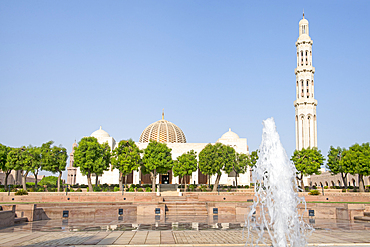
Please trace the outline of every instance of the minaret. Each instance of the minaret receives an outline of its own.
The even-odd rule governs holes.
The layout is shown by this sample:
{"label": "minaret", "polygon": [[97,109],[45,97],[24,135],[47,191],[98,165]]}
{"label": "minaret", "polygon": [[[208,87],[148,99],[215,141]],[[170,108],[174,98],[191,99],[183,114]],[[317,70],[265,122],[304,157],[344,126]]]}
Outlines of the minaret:
{"label": "minaret", "polygon": [[317,147],[317,126],[316,111],[317,101],[314,97],[314,77],[315,69],[312,65],[312,46],[313,42],[309,35],[309,23],[304,17],[304,12],[303,14],[303,18],[299,23],[299,36],[296,43],[297,51],[297,68],[295,69],[296,81],[296,100],[294,101],[295,113],[296,144],[296,149],[299,150],[310,147]]}
{"label": "minaret", "polygon": [[76,184],[76,175],[77,169],[78,168],[74,167],[74,155],[75,149],[73,148],[77,147],[76,139],[72,146],[72,152],[70,154],[69,159],[69,167],[67,167],[67,174],[68,172],[67,180],[67,184],[74,185]]}

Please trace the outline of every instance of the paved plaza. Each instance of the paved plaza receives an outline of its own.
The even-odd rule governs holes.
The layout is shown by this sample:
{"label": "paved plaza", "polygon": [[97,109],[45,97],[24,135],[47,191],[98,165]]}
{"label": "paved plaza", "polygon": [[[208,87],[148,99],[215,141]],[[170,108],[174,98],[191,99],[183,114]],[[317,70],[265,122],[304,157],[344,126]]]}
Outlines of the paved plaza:
{"label": "paved plaza", "polygon": [[[247,234],[242,227],[234,227],[229,223],[203,224],[197,223],[180,223],[176,222],[157,224],[135,224],[127,223],[119,224],[119,221],[104,220],[98,221],[93,224],[91,222],[85,223],[81,221],[74,221],[67,222],[59,220],[31,222],[24,224],[0,229],[0,246],[111,246],[195,246],[244,246],[247,240]],[[308,241],[310,246],[370,246],[370,223],[358,222],[342,222],[327,220],[321,220],[317,219],[314,225],[315,229]],[[233,225],[243,225],[237,222]],[[195,224],[198,230],[193,230]],[[253,232],[254,237],[257,235]],[[267,240],[267,244],[271,243]]]}

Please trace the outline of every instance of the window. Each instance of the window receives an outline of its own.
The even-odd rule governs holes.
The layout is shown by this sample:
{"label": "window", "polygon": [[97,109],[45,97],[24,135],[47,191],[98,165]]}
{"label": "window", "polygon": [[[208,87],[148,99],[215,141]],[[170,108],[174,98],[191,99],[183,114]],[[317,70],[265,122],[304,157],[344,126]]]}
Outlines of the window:
{"label": "window", "polygon": [[307,80],[307,88],[309,86],[309,82]]}
{"label": "window", "polygon": [[302,88],[304,86],[303,81],[301,82],[302,84]]}

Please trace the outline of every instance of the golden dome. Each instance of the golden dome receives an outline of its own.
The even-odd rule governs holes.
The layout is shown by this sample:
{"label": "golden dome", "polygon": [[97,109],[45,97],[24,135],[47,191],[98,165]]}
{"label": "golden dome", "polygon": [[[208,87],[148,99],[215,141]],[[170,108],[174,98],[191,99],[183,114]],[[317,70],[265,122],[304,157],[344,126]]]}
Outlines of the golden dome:
{"label": "golden dome", "polygon": [[166,120],[164,120],[164,113],[162,113],[162,119],[149,125],[149,126],[145,128],[140,137],[139,142],[143,143],[148,142],[151,140],[154,140],[163,143],[186,143],[186,139],[184,134],[183,132],[179,127],[172,123]]}

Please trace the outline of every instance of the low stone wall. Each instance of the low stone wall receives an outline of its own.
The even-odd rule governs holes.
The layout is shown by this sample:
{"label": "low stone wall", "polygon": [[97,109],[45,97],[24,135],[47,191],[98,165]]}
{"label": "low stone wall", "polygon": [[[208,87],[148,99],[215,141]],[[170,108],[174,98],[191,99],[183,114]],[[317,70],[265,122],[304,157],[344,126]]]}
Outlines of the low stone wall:
{"label": "low stone wall", "polygon": [[3,211],[0,211],[0,227],[6,227],[14,225],[15,213],[15,205],[8,205],[3,207]]}
{"label": "low stone wall", "polygon": [[[0,192],[0,202],[31,202],[35,203],[54,202],[159,202],[163,201],[163,197],[157,195],[153,192],[125,192],[122,196],[122,192],[70,192],[66,194],[65,192],[31,192],[27,195],[21,196],[15,196],[13,191],[9,197],[7,192]],[[245,202],[253,199],[255,194],[250,191],[246,192],[184,192],[183,195],[187,201],[196,201],[207,202],[220,201]],[[312,196],[305,192],[299,193],[300,196],[304,196],[307,202],[319,201],[336,202],[370,202],[370,193],[351,193],[331,192],[327,191],[324,195]]]}

